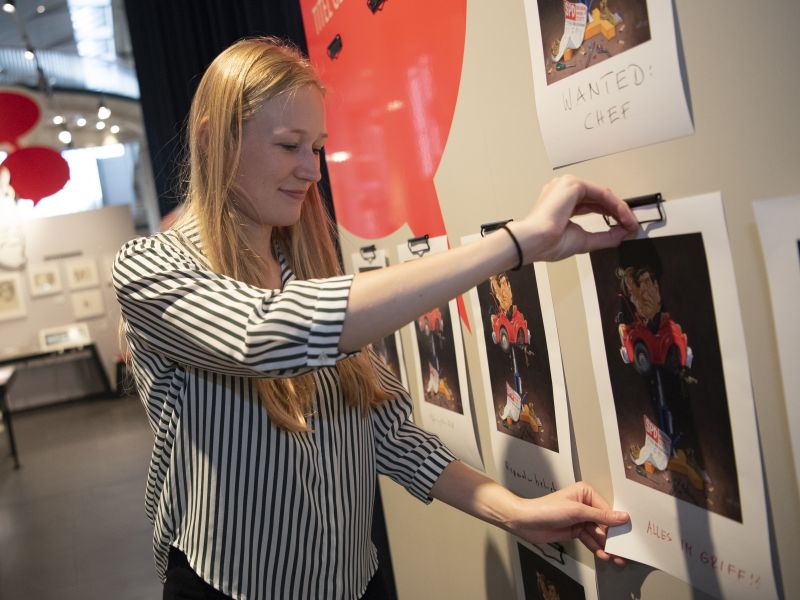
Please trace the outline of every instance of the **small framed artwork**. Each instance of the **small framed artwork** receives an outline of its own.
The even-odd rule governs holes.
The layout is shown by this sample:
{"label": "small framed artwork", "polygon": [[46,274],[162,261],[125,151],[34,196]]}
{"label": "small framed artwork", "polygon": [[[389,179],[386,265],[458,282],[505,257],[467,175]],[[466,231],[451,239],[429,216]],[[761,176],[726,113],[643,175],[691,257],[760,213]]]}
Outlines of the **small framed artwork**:
{"label": "small framed artwork", "polygon": [[15,319],[25,317],[27,313],[22,292],[22,277],[17,273],[0,273],[0,321]]}
{"label": "small framed artwork", "polygon": [[96,260],[91,257],[84,257],[82,258],[74,259],[66,262],[67,279],[70,289],[83,289],[99,286],[99,279]]}
{"label": "small framed artwork", "polygon": [[77,319],[86,319],[101,316],[105,313],[101,289],[92,289],[73,293],[71,297],[74,317]]}
{"label": "small framed artwork", "polygon": [[57,263],[43,263],[29,266],[28,273],[31,296],[36,297],[46,296],[58,293],[62,291],[62,284],[59,269]]}

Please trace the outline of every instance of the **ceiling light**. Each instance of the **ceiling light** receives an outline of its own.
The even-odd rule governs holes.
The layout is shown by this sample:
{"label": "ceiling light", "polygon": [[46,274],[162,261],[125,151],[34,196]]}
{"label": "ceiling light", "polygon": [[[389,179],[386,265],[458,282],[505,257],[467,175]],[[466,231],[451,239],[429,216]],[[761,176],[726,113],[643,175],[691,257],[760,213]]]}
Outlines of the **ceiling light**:
{"label": "ceiling light", "polygon": [[42,14],[46,11],[46,7],[45,6],[40,4],[36,7],[36,11],[38,14]]}
{"label": "ceiling light", "polygon": [[87,124],[87,120],[85,118],[81,117],[79,117],[76,121],[76,125],[79,127],[83,127]]}
{"label": "ceiling light", "polygon": [[96,124],[96,128],[99,130],[103,130],[105,128],[106,124],[104,121],[98,121]]}
{"label": "ceiling light", "polygon": [[5,0],[3,3],[3,11],[7,13],[14,13],[15,11],[15,4],[14,0]]}
{"label": "ceiling light", "polygon": [[97,115],[99,119],[104,120],[109,118],[111,114],[110,110],[102,99],[98,107]]}
{"label": "ceiling light", "polygon": [[68,130],[64,129],[58,133],[58,139],[64,144],[70,144],[72,140],[72,136],[70,132]]}
{"label": "ceiling light", "polygon": [[115,134],[119,133],[120,129],[121,128],[117,125],[114,125],[110,127],[110,133]]}
{"label": "ceiling light", "polygon": [[61,115],[57,115],[53,117],[52,121],[54,125],[59,125],[63,124],[65,120],[63,116]]}
{"label": "ceiling light", "polygon": [[30,61],[34,60],[35,56],[33,49],[29,48],[25,50],[24,55],[25,59],[26,59]]}

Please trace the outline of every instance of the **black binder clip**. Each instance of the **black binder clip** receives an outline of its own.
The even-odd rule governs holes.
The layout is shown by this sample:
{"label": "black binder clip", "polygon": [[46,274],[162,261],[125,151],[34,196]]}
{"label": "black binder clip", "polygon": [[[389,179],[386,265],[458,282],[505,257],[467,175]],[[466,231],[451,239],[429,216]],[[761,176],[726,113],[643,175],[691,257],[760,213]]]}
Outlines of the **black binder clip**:
{"label": "black binder clip", "polygon": [[[565,566],[564,554],[565,550],[564,546],[558,543],[548,543],[546,547],[536,544],[535,545],[544,556]],[[547,548],[548,547],[554,551],[554,553],[549,552]]]}
{"label": "black binder clip", "polygon": [[373,243],[373,245],[365,246],[360,248],[359,251],[361,257],[368,262],[371,263],[376,259],[376,247]]}
{"label": "black binder clip", "polygon": [[408,250],[414,255],[421,257],[430,251],[429,235],[425,233],[425,235],[409,239],[407,242]]}
{"label": "black binder clip", "polygon": [[[634,197],[624,200],[632,210],[641,207],[654,205],[659,217],[640,219],[637,217],[639,224],[662,222],[666,219],[663,210],[663,199],[661,193],[652,194]],[[616,221],[607,215],[603,215],[604,220],[609,227],[616,224]]]}
{"label": "black binder clip", "polygon": [[335,60],[342,49],[343,45],[341,35],[337,33],[327,47],[327,54],[331,60]]}
{"label": "black binder clip", "polygon": [[486,234],[496,230],[514,219],[508,219],[506,220],[499,221],[483,224],[480,227],[480,233],[483,238]]}
{"label": "black binder clip", "polygon": [[374,15],[378,10],[382,10],[385,0],[367,0],[367,5],[370,10]]}

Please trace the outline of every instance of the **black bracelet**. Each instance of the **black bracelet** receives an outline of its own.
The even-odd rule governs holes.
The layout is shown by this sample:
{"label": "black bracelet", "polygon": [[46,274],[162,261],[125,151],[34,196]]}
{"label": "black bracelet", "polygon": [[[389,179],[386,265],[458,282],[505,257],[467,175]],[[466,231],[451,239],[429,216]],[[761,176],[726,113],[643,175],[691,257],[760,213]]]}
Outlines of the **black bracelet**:
{"label": "black bracelet", "polygon": [[508,227],[507,224],[504,224],[500,227],[505,230],[509,235],[514,244],[517,251],[518,259],[518,264],[512,269],[516,271],[520,270],[523,264],[523,255],[521,247],[517,239]]}

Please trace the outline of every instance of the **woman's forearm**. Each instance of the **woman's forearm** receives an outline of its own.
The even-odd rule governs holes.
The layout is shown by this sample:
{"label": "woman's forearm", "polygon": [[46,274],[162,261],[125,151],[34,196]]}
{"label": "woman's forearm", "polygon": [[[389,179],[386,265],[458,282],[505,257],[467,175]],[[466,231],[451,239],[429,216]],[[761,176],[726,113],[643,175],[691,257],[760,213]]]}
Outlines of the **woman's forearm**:
{"label": "woman's forearm", "polygon": [[493,480],[458,461],[453,461],[444,470],[431,491],[432,497],[464,512],[510,532],[515,519],[515,515],[520,509],[518,505],[520,498]]}
{"label": "woman's forearm", "polygon": [[517,252],[509,234],[504,231],[495,231],[476,243],[387,268],[357,274],[353,280],[343,329],[338,348],[345,352],[354,351],[395,331],[434,307],[439,306],[476,285],[490,276],[517,264]]}

